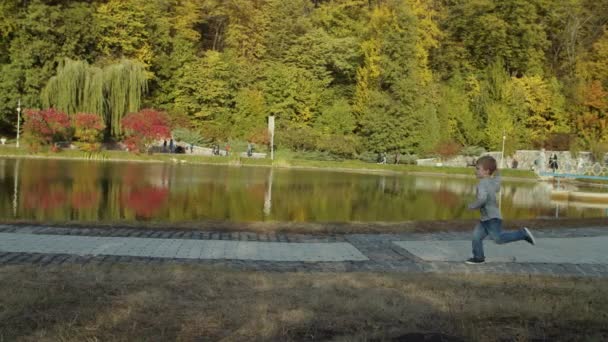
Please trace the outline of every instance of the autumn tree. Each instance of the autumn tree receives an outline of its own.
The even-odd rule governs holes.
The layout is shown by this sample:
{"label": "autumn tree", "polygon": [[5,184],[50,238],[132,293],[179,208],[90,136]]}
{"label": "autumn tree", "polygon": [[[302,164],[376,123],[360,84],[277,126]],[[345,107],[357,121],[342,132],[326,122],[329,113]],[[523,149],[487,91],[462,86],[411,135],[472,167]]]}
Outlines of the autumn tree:
{"label": "autumn tree", "polygon": [[68,115],[65,113],[52,108],[42,110],[26,110],[24,113],[24,124],[23,128],[24,134],[24,139],[31,150],[36,151],[44,145],[48,145],[66,139],[69,132],[70,122]]}
{"label": "autumn tree", "polygon": [[130,113],[122,119],[122,125],[125,131],[125,137],[124,142],[131,152],[142,153],[147,152],[155,141],[171,138],[171,132],[169,124],[169,119],[166,113],[157,111],[153,109],[144,109],[135,113]]}
{"label": "autumn tree", "polygon": [[95,152],[100,150],[101,146],[100,142],[103,137],[103,133],[105,126],[100,116],[95,114],[87,113],[78,113],[73,116],[73,126],[75,130],[74,135],[78,140],[77,145],[83,150],[89,152]]}

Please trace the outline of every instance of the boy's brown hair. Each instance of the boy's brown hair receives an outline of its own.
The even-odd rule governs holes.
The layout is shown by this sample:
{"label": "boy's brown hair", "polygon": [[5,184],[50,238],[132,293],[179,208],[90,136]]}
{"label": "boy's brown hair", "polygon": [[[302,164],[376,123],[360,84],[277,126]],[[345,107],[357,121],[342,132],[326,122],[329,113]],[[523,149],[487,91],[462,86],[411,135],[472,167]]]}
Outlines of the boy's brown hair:
{"label": "boy's brown hair", "polygon": [[481,166],[486,170],[489,170],[490,175],[493,175],[497,168],[497,164],[495,159],[491,156],[486,155],[481,157],[477,160],[476,165]]}

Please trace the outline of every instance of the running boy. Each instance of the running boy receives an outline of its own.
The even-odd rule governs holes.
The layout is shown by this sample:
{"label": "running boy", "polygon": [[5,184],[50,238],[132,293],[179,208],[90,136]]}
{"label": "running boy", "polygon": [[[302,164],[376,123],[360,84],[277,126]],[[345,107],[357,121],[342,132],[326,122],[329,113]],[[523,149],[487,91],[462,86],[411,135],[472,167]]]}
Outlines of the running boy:
{"label": "running boy", "polygon": [[490,156],[483,156],[476,161],[476,175],[479,180],[476,191],[476,201],[472,203],[467,207],[470,209],[480,209],[480,222],[476,226],[473,233],[472,250],[473,248],[473,257],[466,261],[467,264],[480,264],[485,262],[485,258],[483,250],[483,240],[486,236],[490,235],[497,244],[502,244],[522,240],[524,240],[535,246],[535,240],[532,234],[528,228],[524,228],[513,232],[502,232],[502,218],[497,203],[496,193],[500,190],[500,178],[496,171],[496,160]]}

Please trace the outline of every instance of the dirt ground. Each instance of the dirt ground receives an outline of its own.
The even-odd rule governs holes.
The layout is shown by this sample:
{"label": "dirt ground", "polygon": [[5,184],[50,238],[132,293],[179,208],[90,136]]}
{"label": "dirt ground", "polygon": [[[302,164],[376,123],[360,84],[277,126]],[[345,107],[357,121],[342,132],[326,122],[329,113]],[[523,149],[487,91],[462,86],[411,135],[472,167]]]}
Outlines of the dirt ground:
{"label": "dirt ground", "polygon": [[[94,227],[121,228],[140,228],[166,230],[174,229],[179,230],[189,230],[223,232],[246,232],[269,233],[332,234],[381,233],[423,232],[460,231],[471,231],[478,220],[445,220],[423,221],[387,222],[309,223],[291,222],[246,222],[212,221],[184,222],[175,223],[171,222],[54,222],[43,223],[34,221],[0,219],[0,224],[9,224],[19,226],[38,226],[42,225],[53,227],[90,228]],[[502,225],[507,229],[513,229],[525,226],[535,229],[549,229],[593,227],[608,227],[608,218],[564,218],[562,219],[505,220]]]}

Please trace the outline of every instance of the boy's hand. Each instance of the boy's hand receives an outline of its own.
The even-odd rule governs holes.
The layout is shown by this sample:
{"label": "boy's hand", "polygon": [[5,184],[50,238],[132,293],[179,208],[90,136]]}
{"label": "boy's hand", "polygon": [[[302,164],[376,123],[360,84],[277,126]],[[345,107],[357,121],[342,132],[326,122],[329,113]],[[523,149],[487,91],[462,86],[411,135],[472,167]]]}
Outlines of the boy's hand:
{"label": "boy's hand", "polygon": [[484,188],[478,186],[477,189],[476,201],[473,202],[468,205],[468,208],[472,210],[477,209],[478,209],[484,206],[487,200],[488,193],[487,192]]}

